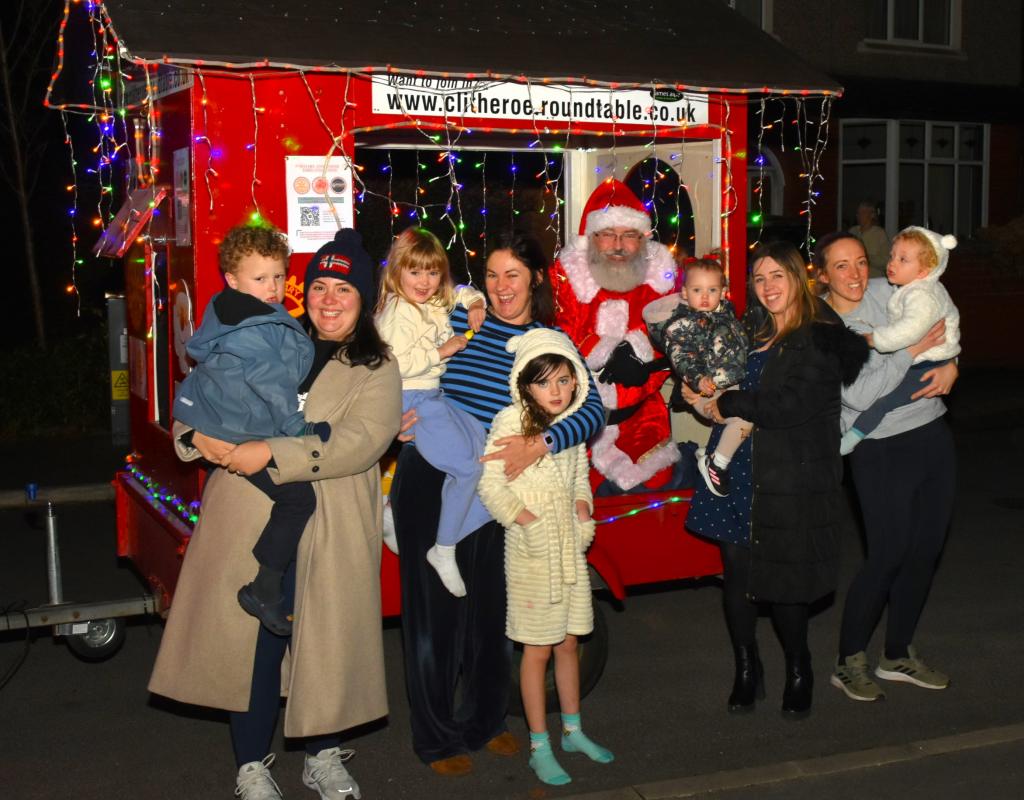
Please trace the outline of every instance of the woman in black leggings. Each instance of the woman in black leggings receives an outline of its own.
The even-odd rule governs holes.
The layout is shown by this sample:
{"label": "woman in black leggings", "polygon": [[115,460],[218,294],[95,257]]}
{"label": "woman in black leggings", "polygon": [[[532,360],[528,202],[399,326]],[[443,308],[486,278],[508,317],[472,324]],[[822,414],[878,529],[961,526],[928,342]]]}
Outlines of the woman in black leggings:
{"label": "woman in black leggings", "polygon": [[[883,609],[888,606],[884,651],[874,671],[875,677],[938,690],[947,686],[950,679],[921,660],[912,643],[950,523],[955,486],[955,453],[952,437],[943,417],[946,409],[939,395],[947,394],[957,378],[957,367],[952,362],[923,374],[918,400],[893,410],[850,455],[850,463],[863,518],[868,557],[850,587],[844,608],[836,668],[829,681],[853,700],[870,702],[884,699],[884,690],[871,678],[866,650]],[[862,243],[850,234],[833,234],[820,239],[815,257],[819,285],[826,287],[825,301],[849,324],[860,328],[887,323],[886,303],[894,288],[883,279],[867,280],[867,261]],[[900,382],[917,354],[944,340],[941,322],[924,339],[908,349],[885,355],[875,353],[855,383],[843,391],[843,418],[847,423]]]}
{"label": "woman in black leggings", "polygon": [[[769,244],[755,255],[751,280],[758,300],[768,313],[748,355],[747,374],[738,391],[727,391],[710,404],[690,394],[691,403],[704,404],[718,424],[733,415],[754,423],[754,431],[732,458],[729,495],[717,497],[701,484],[695,493],[687,521],[689,529],[720,542],[723,560],[725,615],[735,655],[736,675],[728,703],[729,712],[749,711],[764,693],[755,632],[759,602],[769,603],[785,655],[786,679],[781,712],[788,718],[802,718],[811,711],[813,679],[807,640],[808,604],[834,590],[836,584],[842,508],[839,417],[841,384],[852,382],[867,357],[867,343],[840,323],[838,317],[809,293],[802,256],[790,244]],[[722,430],[716,425],[707,449],[711,452]]]}

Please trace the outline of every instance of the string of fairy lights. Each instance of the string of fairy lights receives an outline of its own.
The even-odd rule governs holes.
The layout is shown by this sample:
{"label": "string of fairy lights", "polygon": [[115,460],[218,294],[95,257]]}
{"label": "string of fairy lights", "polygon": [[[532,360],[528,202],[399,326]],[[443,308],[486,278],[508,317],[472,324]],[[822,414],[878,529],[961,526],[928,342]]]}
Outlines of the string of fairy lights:
{"label": "string of fairy lights", "polygon": [[[820,162],[828,145],[833,97],[825,97],[821,99],[817,121],[810,116],[808,104],[799,98],[761,98],[758,109],[757,154],[754,161],[758,168],[758,176],[751,192],[757,203],[757,211],[751,213],[751,220],[757,227],[757,237],[750,245],[751,250],[758,245],[764,224],[764,194],[767,159],[766,153],[765,136],[769,131],[778,131],[778,152],[787,153],[786,137],[787,121],[794,131],[790,134],[791,151],[798,153],[800,165],[799,179],[803,184],[805,196],[801,202],[800,215],[805,217],[805,252],[811,254],[815,241],[813,234],[813,211],[822,192],[818,185],[824,181]],[[788,114],[788,103],[792,105],[792,112]],[[777,110],[771,112],[773,105]]]}
{"label": "string of fairy lights", "polygon": [[[143,490],[152,506],[167,513],[183,522],[191,529],[198,522],[201,509],[200,500],[186,501],[169,488],[160,484],[158,480],[141,469],[132,455],[126,459],[123,472]],[[607,525],[645,513],[690,500],[691,492],[680,494],[674,494],[654,500],[633,508],[626,512],[595,519],[595,525]]]}
{"label": "string of fairy lights", "polygon": [[[393,75],[424,76],[426,71],[367,67],[352,69],[260,62],[245,64],[165,58],[153,62],[131,56],[123,49],[103,2],[66,0],[58,34],[58,56],[44,102],[61,112],[72,180],[67,184],[72,260],[69,290],[80,304],[76,279],[84,262],[79,244],[82,226],[104,229],[115,215],[118,177],[124,194],[158,183],[161,158],[161,117],[155,80],[159,69],[175,68],[190,74],[198,91],[200,114],[192,134],[192,152],[211,214],[216,206],[224,145],[212,140],[208,78],[248,80],[251,116],[249,192],[254,220],[261,218],[260,149],[271,140],[259,123],[266,110],[258,90],[262,80],[296,76],[304,85],[313,110],[330,143],[324,155],[323,177],[335,157],[351,168],[357,214],[362,214],[371,200],[387,203],[390,236],[403,216],[418,225],[437,218],[449,225],[448,249],[458,244],[467,267],[482,249],[466,239],[468,211],[463,202],[467,184],[480,185],[479,239],[487,241],[490,192],[505,186],[509,225],[514,228],[524,210],[538,214],[559,248],[563,243],[565,154],[578,141],[607,141],[608,158],[595,167],[598,180],[611,180],[638,163],[640,199],[659,228],[663,197],[675,207],[667,222],[675,234],[669,249],[679,249],[684,210],[686,140],[692,129],[722,142],[718,162],[723,175],[719,208],[726,269],[730,219],[741,205],[733,180],[733,159],[746,154],[733,151],[730,96],[759,96],[757,151],[758,178],[752,192],[758,207],[751,220],[763,226],[766,152],[773,134],[780,152],[796,152],[806,193],[799,212],[807,217],[806,247],[812,248],[811,224],[822,180],[821,159],[827,145],[833,93],[763,87],[742,89],[658,83],[617,83],[577,77],[530,78],[524,75],[438,72],[438,77],[522,85],[532,103],[536,87],[566,85],[607,91],[609,99],[620,90],[695,92],[721,104],[720,124],[660,125],[653,115],[649,127],[625,126],[613,115],[606,131],[569,118],[553,124],[533,116],[523,124],[480,124],[468,110],[450,115],[446,105],[440,120],[421,119],[400,97],[399,121],[353,128],[353,80],[386,81]],[[392,131],[417,133],[423,146],[413,148],[412,173],[398,181],[390,148],[381,169],[387,179],[384,191],[372,189],[352,148],[357,136]],[[65,32],[73,10],[83,9],[93,38],[87,102],[55,102],[55,87],[65,68]],[[187,503],[129,460],[125,472],[145,490],[150,500],[192,527],[198,519],[199,501]],[[482,136],[524,137],[522,145],[508,149],[508,175],[497,176],[494,158],[478,147]],[[342,98],[327,115],[308,77],[332,74],[344,82]],[[606,524],[688,500],[686,495],[672,495],[597,521]],[[80,115],[96,129],[89,148],[75,147],[69,115]],[[647,137],[647,156],[638,160],[632,148],[626,164],[620,165],[620,146]],[[97,186],[95,212],[80,214],[83,183]],[[432,186],[441,182],[447,189],[446,197],[427,201]],[[339,213],[329,196],[325,199],[340,226]],[[411,197],[396,194],[407,183],[413,188]],[[298,152],[298,143],[283,141],[286,151]],[[533,206],[527,199],[534,190],[540,195]]]}
{"label": "string of fairy lights", "polygon": [[[653,93],[663,88],[712,94],[722,109],[722,124],[661,126],[652,114],[650,128],[623,127],[613,115],[609,130],[595,130],[571,119],[545,124],[536,115],[520,126],[467,124],[467,111],[449,115],[446,103],[441,121],[421,119],[400,100],[398,122],[350,128],[352,78],[385,81],[396,75],[424,76],[426,71],[363,67],[359,70],[272,63],[236,64],[164,58],[155,63],[125,53],[103,3],[92,0],[66,0],[58,37],[58,60],[47,90],[46,103],[61,110],[67,128],[67,114],[83,114],[96,128],[95,161],[86,165],[76,154],[68,133],[72,178],[69,185],[72,245],[79,242],[81,184],[91,179],[99,188],[92,226],[103,229],[116,209],[115,184],[118,173],[123,177],[124,192],[155,183],[159,179],[161,120],[153,82],[158,66],[174,65],[192,75],[200,93],[201,129],[193,132],[193,156],[206,155],[201,173],[210,211],[216,206],[219,148],[211,139],[207,79],[211,76],[247,79],[251,103],[251,164],[250,193],[253,219],[261,218],[259,166],[263,107],[257,95],[260,79],[292,75],[301,78],[331,145],[324,157],[324,175],[332,158],[339,157],[351,166],[359,214],[369,199],[383,200],[390,211],[389,233],[403,213],[418,224],[435,217],[449,224],[448,249],[458,244],[467,263],[479,255],[478,247],[466,241],[467,221],[463,192],[468,178],[459,153],[473,150],[475,133],[531,136],[510,160],[506,177],[510,222],[524,210],[516,195],[522,184],[523,151],[541,154],[540,169],[533,175],[543,188],[537,211],[545,220],[545,230],[553,232],[556,250],[563,244],[565,159],[560,155],[572,147],[575,136],[609,139],[610,165],[596,168],[603,178],[620,176],[619,147],[623,135],[633,140],[647,135],[651,156],[639,161],[641,203],[650,210],[657,230],[663,205],[655,200],[667,196],[675,207],[668,224],[675,233],[666,244],[674,251],[679,249],[685,181],[663,191],[660,182],[683,171],[686,148],[677,144],[667,163],[656,156],[667,135],[686,140],[687,127],[701,127],[701,136],[718,135],[723,147],[718,159],[724,176],[721,196],[722,242],[727,268],[729,219],[740,205],[732,175],[734,153],[729,126],[731,107],[727,94],[761,94],[757,136],[758,178],[752,192],[758,206],[750,221],[763,226],[766,133],[777,131],[779,151],[785,152],[788,125],[807,191],[799,212],[807,218],[806,245],[811,251],[813,211],[820,193],[822,155],[827,145],[833,94],[766,87],[738,89],[659,83],[603,82],[585,78],[530,78],[524,75],[438,73],[439,77],[523,84],[531,100],[536,86],[571,84],[609,92],[640,88]],[[417,152],[412,198],[394,196],[395,174],[391,168],[386,192],[368,187],[351,148],[356,135],[404,128],[418,132],[437,155],[436,167]],[[88,80],[92,103],[54,103],[54,87],[65,66],[64,37],[70,14],[75,7],[85,10],[92,33],[92,73]],[[329,124],[307,76],[335,73],[345,80],[344,100],[337,112],[339,131]],[[489,185],[485,154],[472,159],[479,173],[481,238],[486,241]],[[446,180],[449,195],[443,204],[422,202],[430,183]],[[69,293],[77,294],[78,269],[84,263],[75,245]],[[146,84],[138,103],[126,103],[126,87],[141,80]],[[135,170],[127,168],[126,153],[135,153]]]}

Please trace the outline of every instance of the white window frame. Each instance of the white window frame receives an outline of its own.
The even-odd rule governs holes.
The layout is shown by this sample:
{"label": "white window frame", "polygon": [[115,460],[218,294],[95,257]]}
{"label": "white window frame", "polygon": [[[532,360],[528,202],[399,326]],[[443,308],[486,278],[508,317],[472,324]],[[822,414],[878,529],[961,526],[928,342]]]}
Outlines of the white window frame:
{"label": "white window frame", "polygon": [[[761,26],[762,30],[769,34],[773,34],[773,0],[761,0]],[[723,0],[731,9],[735,10],[735,4],[736,0]]]}
{"label": "white window frame", "polygon": [[[988,225],[989,166],[991,129],[988,123],[935,120],[905,119],[849,118],[840,121],[838,200],[836,207],[836,226],[842,225],[842,206],[844,169],[846,165],[885,164],[886,183],[885,202],[885,228],[890,237],[898,232],[899,174],[901,163],[922,164],[923,168],[923,222],[928,220],[928,196],[929,166],[933,164],[952,165],[954,169],[953,208],[952,215],[954,231],[948,231],[965,238],[975,231],[959,231],[959,200],[960,166],[980,166],[982,170],[980,228]],[[883,123],[886,127],[886,155],[884,160],[879,158],[859,159],[842,157],[846,129],[848,125],[882,124]],[[924,124],[925,154],[923,158],[901,158],[899,152],[900,124]],[[962,125],[981,125],[983,139],[981,160],[960,159],[960,138]],[[951,126],[954,130],[953,157],[936,157],[932,155],[932,129],[936,126]]]}
{"label": "white window frame", "polygon": [[918,35],[916,39],[897,38],[894,33],[895,23],[895,0],[887,0],[886,8],[887,12],[886,37],[882,39],[865,37],[864,44],[873,47],[892,47],[936,51],[959,51],[962,46],[962,0],[950,0],[949,40],[948,44],[927,43],[923,41],[924,13],[924,0],[918,0],[919,9],[918,18]]}

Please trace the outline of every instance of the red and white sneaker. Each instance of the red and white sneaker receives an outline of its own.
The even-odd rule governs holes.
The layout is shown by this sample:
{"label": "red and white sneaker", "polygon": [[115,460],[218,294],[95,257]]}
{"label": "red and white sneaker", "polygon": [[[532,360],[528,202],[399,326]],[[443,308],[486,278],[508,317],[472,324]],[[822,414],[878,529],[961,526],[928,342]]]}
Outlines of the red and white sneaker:
{"label": "red and white sneaker", "polygon": [[718,466],[714,464],[712,455],[705,454],[697,459],[697,467],[708,488],[717,497],[727,497],[729,493],[729,470]]}

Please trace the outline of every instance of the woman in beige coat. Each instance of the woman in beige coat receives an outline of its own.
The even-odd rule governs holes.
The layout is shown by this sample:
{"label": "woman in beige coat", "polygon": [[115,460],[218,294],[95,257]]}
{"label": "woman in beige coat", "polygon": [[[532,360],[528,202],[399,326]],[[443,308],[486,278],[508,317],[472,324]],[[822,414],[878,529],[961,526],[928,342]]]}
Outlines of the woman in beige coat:
{"label": "woman in beige coat", "polygon": [[[359,797],[359,788],[343,766],[339,731],[387,715],[380,610],[381,499],[378,460],[397,433],[401,415],[400,377],[372,323],[374,283],[371,263],[354,231],[343,231],[309,261],[304,291],[316,352],[304,408],[307,418],[328,421],[333,431],[325,444],[314,436],[250,442],[234,447],[178,426],[175,440],[182,459],[205,458],[227,469],[215,469],[205,488],[201,516],[187,550],[149,689],[182,702],[228,710],[239,773],[235,792],[245,800],[281,797],[268,769],[274,757],[269,753],[282,693],[287,696],[284,736],[307,739],[303,782],[323,798]],[[235,593],[257,567],[251,551],[268,517],[272,501],[238,474],[253,473],[266,465],[277,482],[312,481],[318,503],[284,583],[294,591],[293,633],[290,639],[275,636],[239,606]],[[347,272],[337,270],[339,255],[351,262]]]}
{"label": "woman in beige coat", "polygon": [[[560,786],[572,780],[555,759],[547,732],[545,674],[552,653],[555,659],[555,679],[562,715],[562,749],[567,752],[582,752],[602,764],[614,760],[611,752],[588,739],[581,731],[577,637],[593,631],[593,607],[585,553],[595,535],[586,445],[582,444],[543,457],[512,480],[507,477],[502,462],[487,461],[477,490],[486,508],[505,529],[505,567],[507,591],[506,636],[524,645],[520,676],[523,705],[530,731],[530,766],[542,782]],[[579,409],[585,401],[588,372],[573,343],[562,332],[538,327],[508,341],[505,348],[515,356],[509,379],[512,403],[495,416],[484,452],[495,452],[498,442],[510,436],[533,436]]]}

